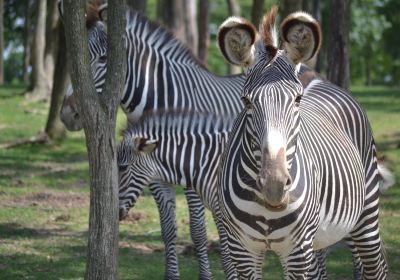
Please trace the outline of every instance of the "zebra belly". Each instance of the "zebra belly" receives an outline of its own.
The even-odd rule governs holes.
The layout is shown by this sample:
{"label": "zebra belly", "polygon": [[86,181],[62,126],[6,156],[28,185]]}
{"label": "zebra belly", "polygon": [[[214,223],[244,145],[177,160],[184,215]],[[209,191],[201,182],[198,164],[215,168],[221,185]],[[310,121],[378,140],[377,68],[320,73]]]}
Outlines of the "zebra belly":
{"label": "zebra belly", "polygon": [[317,250],[322,249],[330,246],[338,242],[344,238],[350,232],[353,227],[353,225],[351,225],[326,223],[321,225],[320,225],[318,229],[314,238],[314,243],[313,241],[314,249]]}

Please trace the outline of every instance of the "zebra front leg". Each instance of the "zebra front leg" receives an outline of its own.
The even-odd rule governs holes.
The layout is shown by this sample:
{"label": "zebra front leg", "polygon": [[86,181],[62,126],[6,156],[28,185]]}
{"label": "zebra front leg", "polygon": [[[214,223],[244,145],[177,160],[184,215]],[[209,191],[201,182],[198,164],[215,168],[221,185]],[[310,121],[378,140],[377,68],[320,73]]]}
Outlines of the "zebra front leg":
{"label": "zebra front leg", "polygon": [[179,271],[177,249],[176,251],[177,235],[176,215],[175,208],[176,210],[175,196],[175,190],[173,186],[168,184],[160,183],[154,183],[149,186],[152,194],[156,202],[159,211],[161,228],[161,233],[163,241],[165,245],[165,255],[166,259],[165,266],[165,274],[164,279],[180,279]]}
{"label": "zebra front leg", "polygon": [[308,278],[310,279],[314,279],[323,280],[328,279],[326,271],[326,261],[327,249],[322,249],[320,250],[314,251],[313,256],[310,267],[308,273]]}
{"label": "zebra front leg", "polygon": [[302,242],[300,246],[295,248],[291,254],[282,259],[282,263],[284,268],[285,280],[299,280],[312,279],[314,278],[309,278],[309,274],[310,268],[314,265],[316,260],[314,254],[311,242]]}
{"label": "zebra front leg", "polygon": [[345,238],[346,244],[352,253],[353,271],[353,276],[354,280],[361,280],[362,278],[363,272],[363,268],[362,264],[361,259],[355,246],[353,240],[352,242],[351,237],[347,237]]}
{"label": "zebra front leg", "polygon": [[212,279],[212,278],[207,251],[207,237],[205,219],[205,210],[204,206],[197,193],[193,189],[185,188],[185,194],[187,199],[189,211],[190,219],[190,225],[191,237],[193,242],[195,246],[197,256],[199,263],[199,279]]}

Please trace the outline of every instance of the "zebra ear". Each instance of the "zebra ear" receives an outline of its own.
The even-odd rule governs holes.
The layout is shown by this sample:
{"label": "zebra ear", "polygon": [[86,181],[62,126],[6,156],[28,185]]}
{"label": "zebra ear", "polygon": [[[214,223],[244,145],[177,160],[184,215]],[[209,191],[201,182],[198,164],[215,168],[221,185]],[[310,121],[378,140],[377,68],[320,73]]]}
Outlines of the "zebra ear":
{"label": "zebra ear", "polygon": [[99,16],[100,20],[104,22],[105,23],[107,23],[107,10],[108,4],[106,3],[104,4],[102,4],[98,9]]}
{"label": "zebra ear", "polygon": [[156,140],[151,140],[144,138],[135,138],[134,141],[134,146],[135,150],[141,152],[145,153],[149,153],[153,151],[157,147],[158,141]]}
{"label": "zebra ear", "polygon": [[253,24],[246,20],[242,18],[238,17],[229,17],[220,27],[218,33],[218,41],[219,47],[223,55],[229,63],[240,66],[245,67],[249,67],[254,60],[254,43],[256,39],[257,33],[256,29]]}
{"label": "zebra ear", "polygon": [[310,15],[304,12],[297,12],[291,14],[284,19],[280,27],[281,35],[284,45],[283,45],[287,55],[295,64],[309,60],[318,52],[321,45],[321,32],[319,23]]}

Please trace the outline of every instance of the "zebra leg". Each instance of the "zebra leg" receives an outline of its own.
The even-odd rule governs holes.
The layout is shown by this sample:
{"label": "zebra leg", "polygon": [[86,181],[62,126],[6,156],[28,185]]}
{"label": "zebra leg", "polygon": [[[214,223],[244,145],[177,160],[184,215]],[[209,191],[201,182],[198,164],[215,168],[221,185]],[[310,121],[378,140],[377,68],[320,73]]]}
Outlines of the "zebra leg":
{"label": "zebra leg", "polygon": [[315,279],[322,280],[329,279],[327,278],[326,267],[326,261],[327,249],[323,249],[315,251],[314,250],[313,257],[308,273],[308,278],[311,279]]}
{"label": "zebra leg", "polygon": [[287,280],[297,280],[314,279],[309,277],[309,271],[312,265],[316,265],[316,261],[313,250],[311,242],[302,242],[302,245],[294,249],[294,251],[288,256],[283,259],[282,262],[284,268],[285,278]]}
{"label": "zebra leg", "polygon": [[164,279],[178,279],[181,277],[179,275],[178,258],[176,247],[177,239],[177,228],[175,216],[176,216],[175,209],[176,209],[175,196],[175,191],[174,187],[168,184],[156,183],[152,183],[149,187],[158,207],[160,217],[161,231],[163,241],[165,245],[165,255],[166,259],[165,268],[165,274]]}
{"label": "zebra leg", "polygon": [[346,237],[345,240],[348,247],[352,253],[353,271],[353,278],[356,280],[361,280],[362,278],[363,272],[363,268],[362,264],[361,259],[355,246],[353,240],[351,240],[351,237]]}
{"label": "zebra leg", "polygon": [[221,262],[224,272],[225,276],[227,280],[234,280],[238,279],[238,277],[235,268],[232,263],[230,257],[228,243],[228,237],[224,227],[223,226],[222,222],[217,218],[219,214],[214,214],[214,219],[218,232],[220,240],[220,248]]}
{"label": "zebra leg", "polygon": [[207,251],[207,237],[205,219],[205,210],[204,206],[197,193],[193,189],[185,188],[185,193],[188,204],[190,219],[190,225],[191,237],[193,242],[195,246],[197,256],[199,263],[199,278],[202,279],[212,279],[212,278]]}

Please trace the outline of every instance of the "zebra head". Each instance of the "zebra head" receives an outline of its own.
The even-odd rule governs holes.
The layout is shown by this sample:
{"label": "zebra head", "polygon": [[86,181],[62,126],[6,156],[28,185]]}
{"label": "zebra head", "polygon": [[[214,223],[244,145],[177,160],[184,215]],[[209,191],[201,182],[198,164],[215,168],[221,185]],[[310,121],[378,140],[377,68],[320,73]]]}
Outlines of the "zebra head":
{"label": "zebra head", "polygon": [[151,178],[148,174],[153,174],[146,163],[146,159],[154,150],[157,146],[157,141],[148,139],[141,137],[132,137],[128,132],[117,148],[117,159],[119,179],[119,219],[122,220],[127,216],[129,210],[136,201],[144,187],[149,184]]}
{"label": "zebra head", "polygon": [[296,149],[299,126],[299,111],[300,101],[303,94],[303,88],[297,77],[296,66],[299,62],[310,59],[318,50],[320,43],[320,31],[318,23],[309,15],[301,12],[290,15],[284,20],[281,26],[281,36],[283,40],[283,51],[278,48],[278,37],[275,25],[277,10],[275,6],[264,17],[258,33],[253,25],[244,19],[233,17],[225,21],[219,29],[218,40],[221,51],[229,62],[246,68],[247,76],[242,93],[242,99],[245,105],[246,115],[243,124],[245,128],[243,138],[245,157],[251,157],[255,162],[257,177],[255,186],[261,194],[267,205],[277,209],[285,208],[289,200],[288,192],[293,180],[290,175],[291,163]]}
{"label": "zebra head", "polygon": [[[86,7],[86,26],[88,30],[88,35],[90,62],[92,73],[92,75],[97,93],[101,93],[105,79],[107,55],[106,12],[107,5],[103,5],[99,6],[94,2]],[[72,85],[69,85],[67,92],[64,98],[60,113],[61,120],[69,131],[77,131],[82,129],[82,125],[77,106],[76,99],[73,90]],[[62,17],[62,10],[59,5],[59,9]]]}

